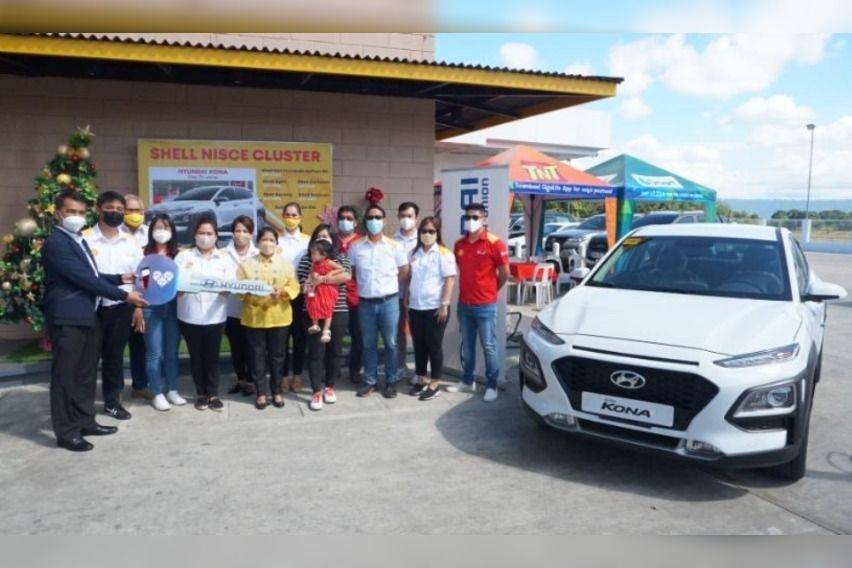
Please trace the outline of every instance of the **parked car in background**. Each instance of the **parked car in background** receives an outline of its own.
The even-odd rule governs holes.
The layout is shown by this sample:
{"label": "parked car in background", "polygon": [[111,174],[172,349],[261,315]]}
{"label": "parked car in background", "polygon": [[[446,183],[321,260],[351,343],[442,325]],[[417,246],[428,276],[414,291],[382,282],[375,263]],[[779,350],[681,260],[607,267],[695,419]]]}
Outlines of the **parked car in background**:
{"label": "parked car in background", "polygon": [[783,477],[793,481],[805,476],[811,412],[820,378],[826,306],[823,301],[846,297],[845,289],[822,281],[810,268],[800,246],[788,230],[771,227],[725,224],[671,224],[647,226],[631,231],[578,286],[539,313],[525,336],[520,356],[521,393],[524,405],[539,423],[567,433],[709,465],[732,467],[772,467]]}
{"label": "parked car in background", "polygon": [[552,233],[545,239],[544,248],[545,254],[553,254],[554,244],[559,244],[560,252],[560,260],[562,271],[568,273],[584,264],[584,259],[586,255],[586,245],[593,234],[605,229],[605,214],[600,214],[589,217],[574,227]]}
{"label": "parked car in background", "polygon": [[[525,221],[511,223],[514,229],[510,228],[507,244],[508,252],[510,257],[522,257],[526,255]],[[547,236],[556,231],[563,230],[578,225],[577,221],[571,221],[569,216],[545,214],[545,222],[542,228],[542,246],[544,246]]]}
{"label": "parked car in background", "polygon": [[189,241],[188,235],[198,218],[205,215],[212,216],[216,221],[220,236],[227,237],[231,235],[231,223],[237,216],[246,215],[256,220],[256,226],[258,230],[265,225],[266,211],[261,201],[250,190],[240,187],[217,185],[195,187],[170,200],[162,202],[149,208],[145,215],[147,220],[159,213],[166,213],[171,216],[175,224],[179,241],[184,244]]}

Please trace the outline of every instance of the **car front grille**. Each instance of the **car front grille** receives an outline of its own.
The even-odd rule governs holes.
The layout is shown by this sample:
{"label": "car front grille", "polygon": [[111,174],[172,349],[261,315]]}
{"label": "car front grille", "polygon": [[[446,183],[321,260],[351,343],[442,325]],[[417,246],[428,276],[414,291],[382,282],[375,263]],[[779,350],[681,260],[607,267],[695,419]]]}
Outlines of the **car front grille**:
{"label": "car front grille", "polygon": [[[694,417],[715,397],[719,390],[715,384],[697,374],[619,363],[615,363],[580,357],[564,357],[553,362],[552,367],[562,387],[565,391],[574,409],[581,410],[582,391],[667,405],[674,407],[674,419],[672,428],[685,431]],[[611,382],[610,377],[614,372],[624,370],[631,371],[641,374],[647,382],[641,389],[631,390],[622,388]],[[607,420],[620,421],[647,426],[643,423],[606,416]]]}

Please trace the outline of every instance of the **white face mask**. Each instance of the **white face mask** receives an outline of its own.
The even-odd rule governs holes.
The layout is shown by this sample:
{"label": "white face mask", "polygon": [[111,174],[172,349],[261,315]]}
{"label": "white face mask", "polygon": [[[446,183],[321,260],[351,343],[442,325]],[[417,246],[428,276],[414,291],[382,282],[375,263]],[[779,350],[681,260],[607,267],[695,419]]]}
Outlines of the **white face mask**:
{"label": "white face mask", "polygon": [[355,225],[354,221],[347,219],[342,219],[338,221],[338,227],[341,232],[347,234],[351,233],[354,229],[354,225]]}
{"label": "white face mask", "polygon": [[414,228],[416,223],[415,220],[409,217],[404,217],[399,219],[400,224],[401,228],[405,231],[409,231]]}
{"label": "white face mask", "polygon": [[152,232],[152,237],[155,242],[161,244],[165,244],[169,242],[172,238],[172,234],[170,230],[166,229],[157,229]]}
{"label": "white face mask", "polygon": [[216,237],[213,235],[195,235],[195,241],[197,246],[200,250],[205,251],[210,249],[214,247],[216,243]]}
{"label": "white face mask", "polygon": [[86,222],[86,218],[83,216],[72,215],[62,218],[62,227],[69,231],[73,233],[77,233],[82,230],[85,226]]}
{"label": "white face mask", "polygon": [[476,220],[469,220],[464,222],[464,230],[473,233],[477,232],[482,226],[482,222],[481,218]]}

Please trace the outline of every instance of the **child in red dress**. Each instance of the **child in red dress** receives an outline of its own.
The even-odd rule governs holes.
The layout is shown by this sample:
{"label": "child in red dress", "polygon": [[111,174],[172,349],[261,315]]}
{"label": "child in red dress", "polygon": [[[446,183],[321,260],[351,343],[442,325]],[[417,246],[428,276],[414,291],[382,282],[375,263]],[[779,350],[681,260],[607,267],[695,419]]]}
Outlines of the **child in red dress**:
{"label": "child in red dress", "polygon": [[[328,343],[331,339],[330,327],[334,308],[337,302],[339,288],[338,284],[327,284],[329,279],[344,272],[343,266],[329,259],[333,250],[330,243],[321,240],[313,243],[309,248],[310,257],[312,262],[311,275],[304,285],[304,290],[307,313],[313,323],[308,329],[308,333],[314,334],[322,331],[321,342]],[[322,328],[318,324],[322,320]]]}

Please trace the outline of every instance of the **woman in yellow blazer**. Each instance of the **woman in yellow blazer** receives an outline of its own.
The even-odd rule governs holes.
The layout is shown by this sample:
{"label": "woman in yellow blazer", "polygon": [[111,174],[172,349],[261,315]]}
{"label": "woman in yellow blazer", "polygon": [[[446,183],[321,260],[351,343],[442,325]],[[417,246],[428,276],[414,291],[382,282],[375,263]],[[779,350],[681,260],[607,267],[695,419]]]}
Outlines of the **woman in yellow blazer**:
{"label": "woman in yellow blazer", "polygon": [[250,351],[251,373],[257,389],[256,408],[262,410],[268,406],[268,396],[271,390],[274,406],[280,408],[284,406],[282,383],[285,353],[290,327],[293,321],[291,301],[298,296],[300,287],[292,265],[278,254],[278,232],[268,225],[258,232],[258,243],[259,254],[240,263],[237,274],[238,279],[261,281],[273,287],[273,293],[267,296],[244,295],[240,322],[245,328]]}

